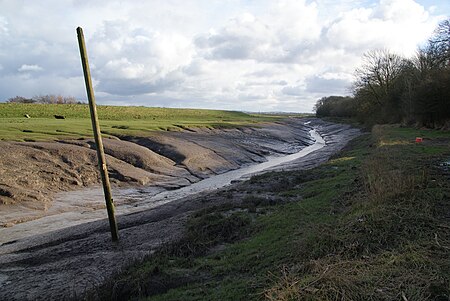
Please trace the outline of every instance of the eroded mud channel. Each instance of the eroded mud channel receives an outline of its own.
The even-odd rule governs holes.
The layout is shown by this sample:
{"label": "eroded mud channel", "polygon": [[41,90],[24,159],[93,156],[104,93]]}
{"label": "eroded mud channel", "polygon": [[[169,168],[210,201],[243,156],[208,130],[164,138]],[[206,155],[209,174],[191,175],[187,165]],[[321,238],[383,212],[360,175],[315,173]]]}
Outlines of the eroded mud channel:
{"label": "eroded mud channel", "polygon": [[[202,128],[186,130],[178,132],[155,132],[146,137],[125,137],[104,140],[110,176],[113,183],[113,194],[118,214],[122,214],[153,207],[165,202],[203,191],[221,187],[246,174],[271,167],[293,159],[305,148],[315,143],[315,138],[321,137],[305,122],[294,119],[289,119],[279,123],[263,124],[253,127],[214,130]],[[100,187],[94,142],[90,140],[65,140],[56,142],[1,142],[4,151],[0,156],[1,169],[0,196],[1,203],[0,208],[0,243],[6,242],[98,219],[105,218],[103,194]]]}
{"label": "eroded mud channel", "polygon": [[[347,126],[327,123],[317,119],[288,119],[279,123],[239,129],[210,130],[200,129],[193,131],[159,133],[147,138],[123,137],[105,143],[110,171],[114,184],[113,193],[117,209],[121,240],[118,246],[111,244],[102,192],[98,187],[95,154],[91,141],[64,141],[48,143],[5,143],[7,149],[15,150],[11,156],[21,159],[15,165],[6,163],[12,160],[3,152],[0,156],[0,163],[4,164],[0,186],[9,203],[1,205],[0,221],[7,227],[0,228],[0,275],[0,300],[40,300],[73,298],[99,286],[125,266],[150,254],[162,244],[176,240],[182,235],[185,221],[193,211],[222,202],[220,190],[239,187],[240,183],[229,184],[255,173],[271,170],[294,170],[311,168],[324,162],[360,132]],[[38,194],[33,194],[33,184],[37,185]],[[4,181],[8,171],[14,173]]]}
{"label": "eroded mud channel", "polygon": [[[265,162],[247,165],[243,167],[207,178],[186,186],[172,190],[163,190],[157,187],[151,186],[134,187],[126,188],[114,187],[113,194],[116,201],[116,215],[127,214],[157,207],[163,204],[195,194],[218,189],[244,177],[257,173],[300,158],[324,146],[325,142],[315,130],[310,130],[310,134],[314,142],[296,153],[288,155],[270,155]],[[76,225],[90,221],[106,218],[106,211],[101,209],[105,209],[102,187],[96,187],[56,194],[51,208],[45,212],[45,216],[26,222],[16,224],[1,230],[0,243],[3,243]]]}

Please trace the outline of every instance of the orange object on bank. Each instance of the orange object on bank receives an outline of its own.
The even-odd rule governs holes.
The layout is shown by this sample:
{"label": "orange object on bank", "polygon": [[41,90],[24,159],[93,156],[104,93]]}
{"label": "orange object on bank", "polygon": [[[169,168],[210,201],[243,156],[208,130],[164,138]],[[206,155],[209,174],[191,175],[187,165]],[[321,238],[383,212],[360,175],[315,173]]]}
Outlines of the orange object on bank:
{"label": "orange object on bank", "polygon": [[423,142],[423,138],[420,137],[416,137],[416,138],[415,142],[418,143]]}

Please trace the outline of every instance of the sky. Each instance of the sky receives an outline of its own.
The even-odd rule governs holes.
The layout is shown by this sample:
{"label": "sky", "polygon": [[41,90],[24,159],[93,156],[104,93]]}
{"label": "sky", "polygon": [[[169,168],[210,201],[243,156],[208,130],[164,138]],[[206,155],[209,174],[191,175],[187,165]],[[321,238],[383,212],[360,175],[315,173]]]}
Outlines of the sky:
{"label": "sky", "polygon": [[75,28],[81,26],[84,32],[97,104],[220,109],[260,112],[276,111],[295,112],[312,112],[315,102],[322,97],[332,95],[350,95],[355,68],[360,66],[363,53],[375,49],[387,49],[406,57],[412,57],[419,46],[424,44],[439,22],[450,16],[450,1],[446,0],[317,0],[313,1],[301,0],[179,0],[128,0],[92,0],[88,1],[72,0],[0,0],[0,102],[15,96],[33,97],[38,95],[57,94],[87,100]]}

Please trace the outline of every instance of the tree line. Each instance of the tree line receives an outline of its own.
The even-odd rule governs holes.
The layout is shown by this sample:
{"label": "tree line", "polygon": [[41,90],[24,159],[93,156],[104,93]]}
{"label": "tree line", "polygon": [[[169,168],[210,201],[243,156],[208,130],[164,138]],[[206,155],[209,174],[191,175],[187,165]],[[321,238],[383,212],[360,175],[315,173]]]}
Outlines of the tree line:
{"label": "tree line", "polygon": [[70,96],[65,96],[59,95],[50,94],[46,95],[41,95],[35,96],[31,98],[28,98],[20,96],[16,96],[8,99],[6,102],[11,103],[26,103],[49,104],[84,104],[85,102],[80,101],[75,98],[76,97]]}
{"label": "tree line", "polygon": [[400,123],[437,128],[450,126],[450,18],[440,23],[425,46],[419,49],[413,58],[405,58],[386,50],[373,50],[363,55],[363,65],[356,69],[355,78],[352,89],[353,95],[348,97],[336,96],[325,97],[318,100],[315,107],[317,117],[352,117],[367,125],[378,123]]}

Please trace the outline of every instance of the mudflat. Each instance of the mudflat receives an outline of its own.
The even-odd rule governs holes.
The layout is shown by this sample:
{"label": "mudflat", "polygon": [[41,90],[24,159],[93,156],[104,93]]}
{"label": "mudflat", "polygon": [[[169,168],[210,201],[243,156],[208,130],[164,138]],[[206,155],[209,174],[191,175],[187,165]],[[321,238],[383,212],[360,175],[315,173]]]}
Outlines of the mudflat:
{"label": "mudflat", "polygon": [[[226,129],[192,128],[175,132],[155,131],[145,136],[124,136],[104,139],[104,143],[110,177],[114,187],[135,186],[145,185],[168,189],[174,189],[194,183],[210,176],[238,168],[243,165],[266,161],[265,157],[270,154],[286,154],[295,152],[311,143],[307,127],[294,118],[281,123],[263,123],[255,127],[242,127]],[[77,190],[98,185],[100,179],[97,164],[95,144],[90,138],[77,140],[61,140],[49,142],[14,142],[0,141],[0,179],[0,227],[6,227],[36,219],[66,210],[54,211],[53,200],[56,193],[63,191]],[[83,210],[88,206],[98,208],[101,204],[84,205]]]}
{"label": "mudflat", "polygon": [[[118,217],[121,238],[119,243],[111,243],[107,220],[101,220],[19,240],[7,242],[0,246],[0,299],[11,300],[39,300],[81,298],[88,293],[95,298],[95,290],[125,267],[150,255],[163,244],[175,241],[181,237],[188,216],[196,210],[230,201],[223,192],[232,189],[238,192],[240,188],[250,184],[243,181],[216,191],[203,193],[176,200],[149,210]],[[326,161],[360,132],[345,125],[332,124],[316,119],[290,119],[281,123],[265,125],[259,128],[246,128],[219,130],[198,129],[181,132],[159,134],[151,138],[130,137],[105,142],[112,176],[116,185],[147,184],[159,181],[157,185],[183,186],[209,176],[237,168],[244,164],[264,161],[265,156],[272,153],[292,153],[312,143],[307,133],[310,128],[316,129],[327,143],[324,147],[301,158],[273,168],[277,170],[291,170],[312,168]],[[42,197],[19,198],[14,198],[15,190],[4,190],[12,193],[4,193],[11,201],[3,206],[20,206],[29,203],[51,204],[51,196],[58,191],[96,184],[96,162],[91,141],[65,141],[48,143],[33,143],[29,146],[23,143],[5,143],[12,147],[25,148],[23,156],[33,158],[29,152],[36,151],[52,165],[54,173],[73,171],[74,182],[63,181],[59,184],[52,185],[60,174],[40,180]],[[17,176],[16,181],[31,181],[23,187],[31,187],[35,181],[31,172],[30,178]],[[36,160],[35,172],[39,173],[42,159]],[[86,160],[81,163],[74,163],[78,157]],[[233,201],[241,202],[237,196]],[[50,157],[59,159],[51,162]]]}

